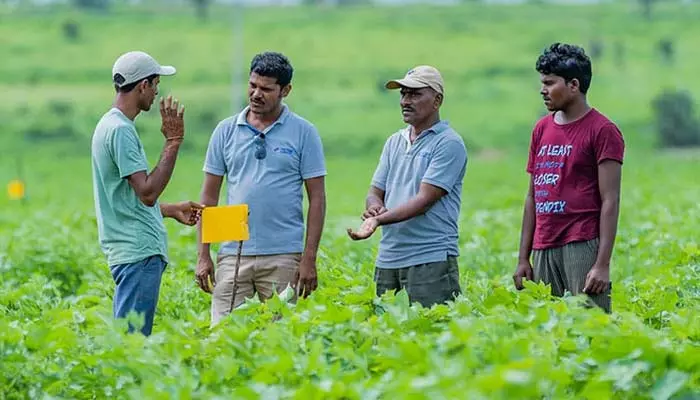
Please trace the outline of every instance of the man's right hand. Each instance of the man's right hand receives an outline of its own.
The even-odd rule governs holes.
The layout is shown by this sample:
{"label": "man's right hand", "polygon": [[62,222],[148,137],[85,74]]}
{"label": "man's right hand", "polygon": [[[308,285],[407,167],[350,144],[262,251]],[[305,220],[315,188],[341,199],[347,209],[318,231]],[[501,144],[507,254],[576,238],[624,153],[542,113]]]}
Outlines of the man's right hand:
{"label": "man's right hand", "polygon": [[365,220],[369,218],[376,217],[388,211],[387,210],[383,205],[372,205],[365,210],[362,216],[362,220]]}
{"label": "man's right hand", "polygon": [[160,110],[162,123],[161,127],[161,131],[167,141],[182,141],[184,137],[184,105],[178,109],[178,100],[172,100],[172,96],[168,96],[165,100],[161,97],[160,102]]}
{"label": "man's right hand", "polygon": [[[214,265],[211,256],[205,255],[199,257],[196,270],[196,280],[200,288],[204,291],[208,293],[212,293],[212,287],[215,287],[216,284],[215,280]],[[209,281],[211,281],[211,285],[210,287]]]}
{"label": "man's right hand", "polygon": [[516,289],[521,290],[525,287],[522,282],[523,277],[531,281],[533,280],[533,269],[529,260],[521,260],[518,264],[514,275],[513,276],[514,282]]}

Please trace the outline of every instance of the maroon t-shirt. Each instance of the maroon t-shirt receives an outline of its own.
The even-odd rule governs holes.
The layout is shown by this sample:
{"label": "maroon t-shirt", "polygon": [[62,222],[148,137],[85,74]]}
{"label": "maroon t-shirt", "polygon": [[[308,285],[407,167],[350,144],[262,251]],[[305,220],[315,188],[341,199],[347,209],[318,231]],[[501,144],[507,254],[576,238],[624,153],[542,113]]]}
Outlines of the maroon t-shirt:
{"label": "maroon t-shirt", "polygon": [[553,114],[549,114],[538,121],[532,134],[527,170],[534,182],[534,194],[536,214],[536,224],[532,249],[543,249],[562,246],[570,242],[594,239],[599,236],[601,201],[598,184],[598,164],[607,158],[623,163],[624,141],[620,131],[615,124],[595,109],[591,109],[585,116],[574,122],[562,125],[555,123]]}

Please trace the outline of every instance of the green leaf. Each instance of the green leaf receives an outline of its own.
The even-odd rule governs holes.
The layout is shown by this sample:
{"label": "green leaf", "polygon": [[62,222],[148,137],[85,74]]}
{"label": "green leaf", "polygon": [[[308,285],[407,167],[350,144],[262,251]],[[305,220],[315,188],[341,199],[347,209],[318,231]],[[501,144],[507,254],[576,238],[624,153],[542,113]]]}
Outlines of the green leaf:
{"label": "green leaf", "polygon": [[659,379],[655,383],[651,391],[651,395],[654,400],[666,400],[670,398],[681,389],[682,389],[688,380],[689,376],[687,373],[676,370],[669,370]]}

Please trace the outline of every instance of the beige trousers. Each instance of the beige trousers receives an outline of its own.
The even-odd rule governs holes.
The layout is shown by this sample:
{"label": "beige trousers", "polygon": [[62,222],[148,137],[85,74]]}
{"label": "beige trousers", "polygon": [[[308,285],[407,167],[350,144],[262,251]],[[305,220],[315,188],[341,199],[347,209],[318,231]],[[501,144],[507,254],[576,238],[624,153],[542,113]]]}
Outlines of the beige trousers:
{"label": "beige trousers", "polygon": [[[280,293],[289,286],[293,285],[293,281],[298,270],[301,259],[301,254],[281,254],[279,255],[251,256],[241,256],[238,277],[238,284],[233,308],[237,308],[247,299],[251,298],[257,293],[260,300],[264,301],[272,297],[274,291]],[[220,320],[232,311],[231,305],[237,255],[225,255],[218,258],[215,276],[216,285],[213,291],[211,309],[211,326],[218,324]],[[292,301],[296,301],[296,292]]]}

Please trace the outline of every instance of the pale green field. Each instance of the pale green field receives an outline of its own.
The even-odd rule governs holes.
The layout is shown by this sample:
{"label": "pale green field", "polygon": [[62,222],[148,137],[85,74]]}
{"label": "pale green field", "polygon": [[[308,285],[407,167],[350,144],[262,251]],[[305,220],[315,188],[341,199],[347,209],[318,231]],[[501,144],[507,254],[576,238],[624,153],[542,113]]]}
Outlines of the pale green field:
{"label": "pale green field", "polygon": [[[71,154],[84,154],[94,123],[111,102],[113,93],[109,81],[112,62],[121,53],[138,47],[179,68],[179,76],[163,81],[162,93],[173,93],[186,104],[191,144],[201,149],[217,121],[235,112],[231,106],[234,64],[243,67],[243,86],[251,56],[263,50],[275,50],[288,54],[296,70],[290,106],[319,126],[330,155],[353,156],[380,148],[383,138],[401,126],[397,95],[379,89],[381,81],[399,76],[416,64],[435,64],[444,74],[447,92],[443,115],[452,122],[474,151],[489,148],[526,149],[532,123],[543,113],[534,63],[541,50],[553,41],[570,41],[588,47],[593,39],[603,41],[603,53],[594,60],[594,77],[589,99],[622,126],[631,147],[648,147],[655,142],[650,101],[664,88],[684,88],[698,94],[700,85],[694,77],[700,63],[696,39],[700,34],[700,5],[659,5],[653,21],[642,20],[635,2],[601,6],[484,6],[388,8],[265,8],[244,10],[244,54],[234,54],[232,9],[218,9],[207,24],[200,23],[188,9],[127,11],[119,9],[104,17],[57,10],[36,15],[22,10],[0,15],[0,92],[0,117],[6,124],[1,134],[13,143],[1,151],[12,151],[26,132],[60,132],[74,135],[56,143]],[[667,66],[658,55],[658,40],[674,38],[676,63]],[[74,43],[64,38],[61,25],[70,19],[79,22],[81,36]],[[139,123],[155,129],[157,116],[147,116]],[[619,63],[614,50],[618,42],[624,46],[624,61]],[[62,117],[51,109],[69,107],[69,112]]]}

